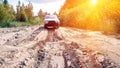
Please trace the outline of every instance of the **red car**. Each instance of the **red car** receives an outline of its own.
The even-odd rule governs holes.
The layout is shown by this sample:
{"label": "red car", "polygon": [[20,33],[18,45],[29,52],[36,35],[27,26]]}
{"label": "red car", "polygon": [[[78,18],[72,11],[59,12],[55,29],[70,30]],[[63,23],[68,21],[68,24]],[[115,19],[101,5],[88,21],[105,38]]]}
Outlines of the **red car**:
{"label": "red car", "polygon": [[49,29],[55,29],[59,28],[60,22],[57,16],[55,15],[46,15],[44,19],[44,28]]}

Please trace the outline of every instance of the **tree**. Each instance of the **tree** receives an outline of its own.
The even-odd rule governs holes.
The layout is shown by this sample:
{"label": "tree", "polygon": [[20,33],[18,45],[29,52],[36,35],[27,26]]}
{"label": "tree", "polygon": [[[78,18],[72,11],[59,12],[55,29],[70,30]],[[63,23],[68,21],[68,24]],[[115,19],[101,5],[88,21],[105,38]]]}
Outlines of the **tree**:
{"label": "tree", "polygon": [[25,7],[25,11],[26,17],[29,19],[26,21],[30,22],[30,21],[33,17],[33,6],[31,2],[29,2],[29,4]]}
{"label": "tree", "polygon": [[51,14],[47,12],[43,12],[41,8],[38,13],[38,16],[43,19],[46,15],[50,15]]}
{"label": "tree", "polygon": [[17,21],[25,22],[26,20],[26,18],[25,11],[24,11],[25,9],[24,2],[21,7],[21,2],[19,0],[18,3],[16,10],[17,8],[17,12],[16,17]]}
{"label": "tree", "polygon": [[5,20],[6,22],[10,22],[14,20],[15,18],[15,14],[14,16],[15,13],[13,7],[8,4],[5,6],[4,7]]}
{"label": "tree", "polygon": [[[120,28],[120,6],[119,8],[120,1],[118,0],[100,0],[98,4],[94,5],[90,4],[89,0],[74,0],[74,2],[71,0],[66,0],[64,5],[62,7],[59,14],[60,19],[63,26],[67,26],[80,28],[84,29],[95,30],[99,31],[97,30],[104,32],[109,32],[107,33],[111,32],[115,33],[119,31],[120,30],[119,26]],[[109,4],[109,5],[106,4],[110,3]]]}
{"label": "tree", "polygon": [[57,12],[55,12],[52,14],[58,16]]}
{"label": "tree", "polygon": [[44,13],[41,8],[38,13],[38,15],[41,19],[42,18],[44,17]]}
{"label": "tree", "polygon": [[5,0],[3,2],[5,5],[9,3],[7,2],[9,1]]}
{"label": "tree", "polygon": [[26,22],[30,22],[33,17],[33,12],[32,9],[33,11],[33,6],[31,2],[29,2],[29,3],[26,7],[23,2],[21,6],[21,2],[19,0],[18,3],[17,8],[16,6],[17,12],[16,17],[18,21]]}
{"label": "tree", "polygon": [[0,26],[4,27],[8,26],[6,27],[10,27],[10,23],[15,20],[15,13],[13,7],[8,4],[0,4]]}
{"label": "tree", "polygon": [[4,22],[5,15],[4,11],[4,7],[1,3],[0,6],[0,23]]}

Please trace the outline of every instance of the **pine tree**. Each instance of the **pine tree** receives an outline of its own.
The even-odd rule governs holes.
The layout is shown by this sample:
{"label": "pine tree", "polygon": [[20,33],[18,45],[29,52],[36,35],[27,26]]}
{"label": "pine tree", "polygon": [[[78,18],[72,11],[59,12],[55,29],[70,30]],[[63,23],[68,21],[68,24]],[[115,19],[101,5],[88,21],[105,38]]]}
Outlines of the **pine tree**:
{"label": "pine tree", "polygon": [[38,13],[38,16],[41,18],[43,18],[43,12],[41,8]]}
{"label": "pine tree", "polygon": [[9,1],[5,0],[3,2],[5,5],[9,3],[7,2]]}

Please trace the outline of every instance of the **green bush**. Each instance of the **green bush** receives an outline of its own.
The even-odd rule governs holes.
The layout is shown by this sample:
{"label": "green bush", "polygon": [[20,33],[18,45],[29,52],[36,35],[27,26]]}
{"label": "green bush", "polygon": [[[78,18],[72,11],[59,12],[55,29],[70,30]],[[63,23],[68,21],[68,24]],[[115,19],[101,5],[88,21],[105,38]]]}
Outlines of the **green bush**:
{"label": "green bush", "polygon": [[20,6],[23,8],[20,8],[20,15],[19,12],[15,14],[15,12],[12,6],[11,6],[7,3],[5,4],[0,4],[0,27],[11,27],[26,26],[35,25],[39,25],[43,23],[43,19],[38,17],[39,16],[33,16],[32,7],[30,6],[26,8],[24,7],[26,6]]}
{"label": "green bush", "polygon": [[7,4],[3,5],[5,4],[0,4],[0,27],[6,27],[4,26],[9,27],[11,27],[10,21],[11,22],[15,20],[14,11],[12,7],[9,5]]}
{"label": "green bush", "polygon": [[43,23],[43,19],[36,16],[36,17],[29,19],[29,21],[28,22],[32,25],[39,25]]}

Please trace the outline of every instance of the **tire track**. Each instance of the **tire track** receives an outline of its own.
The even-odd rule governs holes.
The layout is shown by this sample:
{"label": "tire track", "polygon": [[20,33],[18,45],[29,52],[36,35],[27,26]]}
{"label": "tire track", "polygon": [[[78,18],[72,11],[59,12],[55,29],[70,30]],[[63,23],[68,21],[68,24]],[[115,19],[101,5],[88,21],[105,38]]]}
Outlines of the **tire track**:
{"label": "tire track", "polygon": [[44,27],[40,27],[34,31],[27,39],[31,41],[34,40],[34,39],[40,32],[45,30]]}
{"label": "tire track", "polygon": [[[40,27],[35,30],[29,35],[29,33],[26,37],[25,35],[24,37],[19,34],[21,33],[16,33],[13,37],[7,40],[4,44],[4,45],[8,45],[11,46],[9,45],[14,46],[22,46],[23,43],[26,43],[30,41],[33,41],[34,37],[36,37],[40,32],[46,30],[42,27]],[[32,29],[31,28],[31,30],[32,30]],[[22,44],[21,45],[21,43],[22,43]]]}
{"label": "tire track", "polygon": [[[39,49],[38,52],[36,61],[35,66],[35,68],[51,68],[56,67],[57,68],[61,68],[61,65],[60,67],[59,63],[58,64],[56,63],[56,65],[55,65],[51,63],[55,63],[56,62],[54,59],[55,57],[60,59],[64,58],[63,57],[61,53],[55,53],[51,55],[50,53],[54,53],[53,52],[48,50],[50,47],[50,50],[58,49],[54,47],[56,47],[56,45],[60,46],[59,43],[60,40],[62,40],[62,38],[58,36],[57,32],[54,30],[48,30],[48,34],[45,40],[41,41],[44,42],[43,47],[44,48]],[[59,49],[55,51],[61,51]],[[60,56],[55,56],[58,54]],[[41,44],[40,43],[42,42],[39,42],[40,46]],[[61,63],[62,64],[63,63],[64,65],[64,62]],[[58,63],[60,61],[57,61]],[[53,60],[55,61],[52,61]]]}
{"label": "tire track", "polygon": [[65,50],[63,54],[65,61],[65,68],[102,68],[101,63],[96,61],[98,60],[94,58],[96,57],[91,54],[95,51],[92,52],[92,50],[84,48],[78,47],[81,46],[81,45],[76,44],[78,43],[72,42],[70,44],[66,44]]}
{"label": "tire track", "polygon": [[[42,27],[41,27],[37,29],[30,35],[28,35],[30,36],[23,39],[24,40],[28,41],[26,42],[28,43],[24,43],[24,41],[17,44],[21,44],[20,43],[24,44],[24,46],[18,47],[13,47],[17,50],[15,50],[16,52],[12,54],[12,52],[9,52],[11,49],[8,50],[9,53],[7,54],[6,52],[8,51],[6,50],[7,51],[2,53],[6,53],[6,57],[3,58],[5,59],[4,64],[3,62],[1,66],[0,64],[0,68],[2,67],[5,68],[9,67],[12,68],[35,68],[35,65],[37,57],[40,57],[37,59],[41,60],[40,54],[42,56],[41,54],[43,54],[38,52],[44,47],[45,43],[44,39],[42,38],[45,38],[47,34],[47,31]],[[38,35],[41,35],[39,34],[43,35],[43,37],[39,37]],[[14,41],[10,43],[16,42],[17,41]],[[38,37],[38,39],[34,39],[37,37]],[[9,56],[13,56],[14,57],[9,57]],[[0,55],[1,59],[2,59],[2,58]]]}
{"label": "tire track", "polygon": [[[3,54],[7,54],[5,57],[7,59],[3,59],[1,55],[0,58],[0,68],[8,68],[6,67],[15,68],[109,68],[109,66],[117,68],[118,67],[113,64],[112,66],[112,61],[109,61],[109,59],[103,58],[105,57],[101,54],[97,52],[90,49],[86,48],[81,44],[71,40],[68,39],[72,39],[74,40],[74,34],[75,34],[75,36],[78,35],[78,34],[72,33],[73,32],[72,30],[63,28],[58,29],[54,30],[47,30],[43,28],[45,27],[41,27],[37,29],[31,34],[23,40],[25,40],[28,42],[22,46],[18,48],[17,47],[14,49],[12,51],[9,47],[8,49],[10,49],[8,52],[3,51],[4,53],[0,53]],[[20,42],[23,43],[25,42]],[[70,32],[68,31],[70,30]],[[9,51],[9,53],[8,55],[7,52],[8,54]],[[9,58],[10,57],[12,58]]]}
{"label": "tire track", "polygon": [[[100,62],[98,62],[95,56],[91,55],[92,54],[91,50],[87,49],[85,49],[79,48],[82,46],[77,44],[77,43],[70,41],[68,42],[70,43],[66,43],[64,38],[61,33],[61,35],[58,35],[58,32],[53,30],[49,30],[48,33],[48,35],[45,41],[44,41],[45,43],[42,49],[40,49],[37,57],[38,59],[36,60],[37,62],[36,68],[102,68],[102,66]],[[80,51],[81,53],[82,51],[82,54],[78,54],[76,50],[76,49]],[[58,59],[64,60],[62,61],[58,60],[57,62],[57,58]],[[59,52],[60,50],[60,54]],[[85,50],[87,51],[84,51]],[[47,66],[44,66],[45,65]]]}

